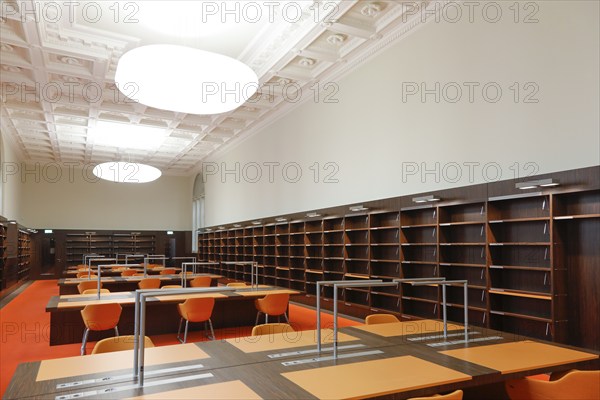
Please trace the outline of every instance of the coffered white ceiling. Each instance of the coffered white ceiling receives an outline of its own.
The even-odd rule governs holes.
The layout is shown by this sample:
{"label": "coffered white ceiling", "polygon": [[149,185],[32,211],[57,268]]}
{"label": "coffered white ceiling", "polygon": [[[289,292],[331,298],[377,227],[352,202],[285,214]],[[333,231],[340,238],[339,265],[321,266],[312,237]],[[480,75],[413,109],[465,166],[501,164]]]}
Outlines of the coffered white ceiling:
{"label": "coffered white ceiling", "polygon": [[[15,0],[2,0],[2,17],[0,21],[0,67],[2,132],[16,143],[24,161],[87,163],[127,160],[151,164],[167,174],[186,175],[194,173],[206,157],[257,131],[302,102],[294,102],[284,95],[283,88],[287,84],[287,95],[292,97],[294,88],[301,88],[306,94],[315,83],[332,82],[423,22],[422,14],[414,8],[430,6],[429,2],[369,1],[344,0],[255,2],[246,0],[205,2],[197,1],[82,1],[78,2]],[[190,115],[155,109],[128,100],[113,84],[119,56],[136,47],[156,43],[179,44],[216,52],[236,58],[250,66],[258,75],[261,87],[255,98],[230,113],[215,115]],[[118,148],[96,140],[92,132],[100,120],[163,128],[167,131],[164,140],[150,148]],[[303,101],[312,96],[302,96]]]}

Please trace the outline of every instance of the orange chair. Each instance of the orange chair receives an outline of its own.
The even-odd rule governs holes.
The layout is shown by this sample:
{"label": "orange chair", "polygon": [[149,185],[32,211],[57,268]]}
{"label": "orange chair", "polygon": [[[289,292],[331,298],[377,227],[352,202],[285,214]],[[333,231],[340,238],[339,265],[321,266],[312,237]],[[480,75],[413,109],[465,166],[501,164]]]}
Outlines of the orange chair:
{"label": "orange chair", "polygon": [[210,287],[212,279],[210,277],[206,276],[200,276],[202,277],[197,277],[190,281],[190,287],[198,288],[201,287]]}
{"label": "orange chair", "polygon": [[463,396],[463,391],[461,390],[456,390],[456,391],[449,393],[445,395],[441,395],[437,394],[429,397],[425,397],[411,398],[407,400],[426,400],[430,399],[441,400],[462,400]]}
{"label": "orange chair", "polygon": [[[97,354],[111,352],[130,350],[134,348],[134,335],[127,335],[125,336],[119,336],[107,338],[101,340],[97,342],[92,351],[91,354]],[[145,348],[155,347],[153,342],[149,337],[145,336],[144,344]]]}
{"label": "orange chair", "polygon": [[78,265],[77,266],[77,271],[86,271],[90,268],[86,265],[84,264],[80,264]]}
{"label": "orange chair", "polygon": [[[85,289],[81,294],[85,295],[92,294],[97,294],[97,289]],[[106,289],[100,289],[100,293],[110,293],[110,290]]]}
{"label": "orange chair", "polygon": [[176,269],[174,268],[166,268],[161,271],[160,270],[160,275],[171,275],[176,273]]}
{"label": "orange chair", "polygon": [[139,289],[158,289],[160,288],[161,280],[158,278],[146,278],[141,280],[138,284]]}
{"label": "orange chair", "polygon": [[271,323],[269,324],[263,324],[254,326],[252,330],[251,336],[272,335],[280,333],[295,332],[291,325],[283,323]]}
{"label": "orange chair", "polygon": [[[206,323],[208,322],[211,334],[210,339],[215,340],[214,332],[212,324],[211,317],[215,302],[215,298],[191,298],[182,303],[178,304],[178,310],[181,317],[177,335],[177,339],[182,343],[186,343],[187,339],[188,328],[189,322],[204,322],[206,327]],[[182,341],[180,337],[181,326],[184,319],[186,320],[185,326],[184,337]]]}
{"label": "orange chair", "polygon": [[[85,291],[91,289],[97,291],[98,284],[97,280],[87,280],[89,281],[84,281],[79,283],[77,286],[78,291],[81,295]],[[101,289],[102,287],[102,282],[100,285]]]}
{"label": "orange chair", "polygon": [[121,275],[123,277],[136,275],[137,271],[132,269],[127,269],[123,271],[122,270]]}
{"label": "orange chair", "polygon": [[544,381],[535,379],[525,378],[505,381],[505,388],[511,400],[523,399],[534,400],[545,400],[574,399],[583,400],[600,399],[600,371],[585,371],[573,370],[556,380]]}
{"label": "orange chair", "polygon": [[286,321],[289,323],[288,317],[286,313],[289,301],[289,294],[268,294],[264,298],[255,300],[255,306],[258,312],[255,323],[256,326],[258,323],[259,317],[261,313],[265,313],[265,323],[268,323],[268,317],[269,315],[278,317],[284,315]]}
{"label": "orange chair", "polygon": [[114,329],[117,337],[119,333],[117,325],[119,321],[122,309],[120,305],[116,303],[103,303],[101,304],[94,304],[86,305],[83,310],[81,310],[82,319],[86,328],[83,335],[81,350],[81,355],[85,355],[87,339],[90,330],[93,331],[100,331]]}
{"label": "orange chair", "polygon": [[228,287],[245,287],[247,286],[246,283],[242,282],[231,282],[226,285]]}
{"label": "orange chair", "polygon": [[370,314],[372,315],[368,315],[365,319],[365,324],[368,325],[390,323],[400,322],[399,319],[395,316],[391,314]]}
{"label": "orange chair", "polygon": [[87,271],[81,271],[76,274],[76,278],[80,279],[81,278],[87,278],[88,276],[97,277],[97,275],[92,272],[91,274]]}

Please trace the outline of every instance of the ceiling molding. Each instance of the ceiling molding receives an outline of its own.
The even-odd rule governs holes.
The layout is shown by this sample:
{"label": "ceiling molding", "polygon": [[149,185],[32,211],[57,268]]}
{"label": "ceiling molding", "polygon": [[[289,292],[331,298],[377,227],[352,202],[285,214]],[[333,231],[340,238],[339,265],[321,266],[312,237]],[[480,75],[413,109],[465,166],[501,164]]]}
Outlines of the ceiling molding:
{"label": "ceiling molding", "polygon": [[[265,24],[253,37],[235,37],[236,42],[245,44],[237,58],[253,67],[262,86],[255,97],[236,110],[216,116],[197,116],[158,110],[130,101],[114,86],[114,76],[119,57],[129,50],[161,37],[138,33],[135,27],[119,26],[113,30],[75,21],[50,22],[6,14],[0,21],[0,49],[2,73],[0,82],[6,90],[0,106],[3,135],[11,138],[24,161],[97,163],[112,160],[128,159],[156,166],[166,175],[194,175],[201,170],[202,162],[218,159],[291,111],[309,100],[311,96],[305,96],[297,102],[286,101],[285,94],[293,94],[297,88],[307,92],[315,82],[337,81],[425,23],[418,14],[407,20],[403,14],[406,10],[404,2],[362,0],[306,1],[301,18],[293,23],[281,19],[271,24]],[[166,138],[161,146],[148,150],[119,149],[96,144],[89,133],[98,121],[111,121],[148,126],[163,126],[166,130]],[[24,0],[18,4],[33,7],[35,0]],[[444,2],[424,1],[424,5]]]}

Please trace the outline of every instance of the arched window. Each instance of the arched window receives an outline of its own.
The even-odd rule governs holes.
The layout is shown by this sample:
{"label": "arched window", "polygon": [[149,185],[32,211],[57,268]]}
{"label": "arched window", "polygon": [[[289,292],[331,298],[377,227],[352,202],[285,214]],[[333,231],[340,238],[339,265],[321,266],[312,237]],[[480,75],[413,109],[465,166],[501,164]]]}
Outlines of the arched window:
{"label": "arched window", "polygon": [[202,179],[202,174],[198,174],[195,179],[194,183],[193,194],[193,233],[192,248],[193,252],[198,252],[198,230],[205,226],[205,221],[204,217],[205,211],[205,194],[204,183]]}
{"label": "arched window", "polygon": [[3,144],[3,137],[1,133],[0,134],[0,215],[4,215],[4,199],[3,195],[4,193],[3,188],[5,175],[4,177],[4,156],[3,151],[4,153]]}

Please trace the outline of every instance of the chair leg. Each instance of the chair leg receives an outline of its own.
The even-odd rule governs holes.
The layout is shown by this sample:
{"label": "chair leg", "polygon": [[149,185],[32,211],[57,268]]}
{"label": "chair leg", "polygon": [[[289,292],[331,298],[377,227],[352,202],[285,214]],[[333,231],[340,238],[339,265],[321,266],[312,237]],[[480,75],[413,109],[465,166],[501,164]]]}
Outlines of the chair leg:
{"label": "chair leg", "polygon": [[119,336],[119,331],[117,326],[115,326],[114,330],[117,337]]}
{"label": "chair leg", "polygon": [[183,318],[180,318],[178,329],[177,336],[177,338],[182,344],[183,342],[180,337],[181,328],[182,326]]}
{"label": "chair leg", "polygon": [[211,319],[209,319],[208,322],[210,329],[211,335],[210,339],[213,340],[217,339],[215,337],[215,336],[212,323]]}
{"label": "chair leg", "polygon": [[287,313],[284,312],[284,316],[287,323],[289,324],[290,322],[289,321],[289,317],[288,319]]}
{"label": "chair leg", "polygon": [[82,356],[86,354],[86,345],[89,332],[89,328],[86,327],[82,340],[81,353],[80,355]]}
{"label": "chair leg", "polygon": [[265,313],[265,324],[268,324],[268,314]]}
{"label": "chair leg", "polygon": [[257,314],[255,322],[255,325],[258,325],[260,313],[262,312],[258,311]]}
{"label": "chair leg", "polygon": [[184,337],[183,343],[185,344],[187,342],[187,338],[188,330],[189,320],[186,320],[185,326]]}

